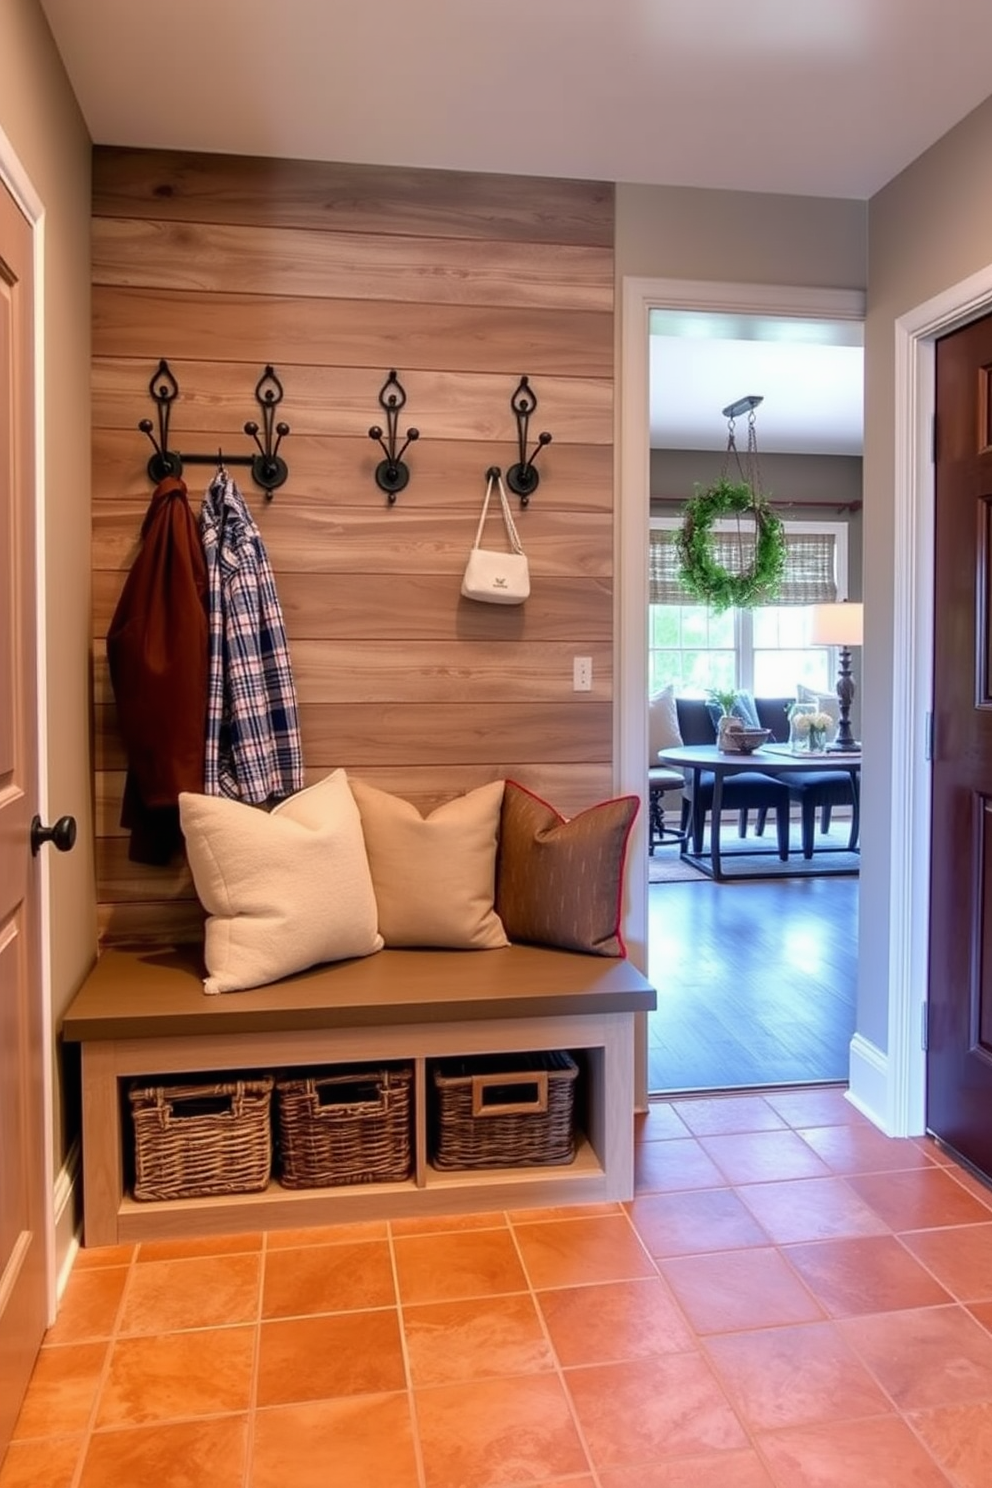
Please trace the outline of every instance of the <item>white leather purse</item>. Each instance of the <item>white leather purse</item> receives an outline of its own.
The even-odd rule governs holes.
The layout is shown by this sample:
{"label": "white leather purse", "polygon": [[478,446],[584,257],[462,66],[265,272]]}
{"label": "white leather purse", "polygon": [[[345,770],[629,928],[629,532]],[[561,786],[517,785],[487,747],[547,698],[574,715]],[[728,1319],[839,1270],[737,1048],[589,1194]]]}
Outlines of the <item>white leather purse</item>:
{"label": "white leather purse", "polygon": [[[529,567],[513,519],[500,472],[494,467],[488,473],[487,486],[475,539],[467,561],[461,587],[461,596],[481,602],[510,605],[522,604],[530,594]],[[498,489],[503,519],[510,550],[503,552],[480,547],[494,483]]]}

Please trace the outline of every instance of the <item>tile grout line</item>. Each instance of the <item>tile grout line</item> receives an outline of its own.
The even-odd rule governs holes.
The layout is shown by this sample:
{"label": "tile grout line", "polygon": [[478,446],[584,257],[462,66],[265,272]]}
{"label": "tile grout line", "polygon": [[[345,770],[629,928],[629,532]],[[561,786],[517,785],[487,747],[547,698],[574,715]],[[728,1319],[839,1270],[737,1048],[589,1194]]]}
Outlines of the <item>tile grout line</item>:
{"label": "tile grout line", "polygon": [[406,1391],[411,1430],[411,1439],[419,1488],[427,1488],[425,1466],[415,1391],[405,1325],[404,1306],[400,1286],[396,1247],[392,1221],[386,1221],[386,1232],[393,1282],[399,1341],[406,1383]]}

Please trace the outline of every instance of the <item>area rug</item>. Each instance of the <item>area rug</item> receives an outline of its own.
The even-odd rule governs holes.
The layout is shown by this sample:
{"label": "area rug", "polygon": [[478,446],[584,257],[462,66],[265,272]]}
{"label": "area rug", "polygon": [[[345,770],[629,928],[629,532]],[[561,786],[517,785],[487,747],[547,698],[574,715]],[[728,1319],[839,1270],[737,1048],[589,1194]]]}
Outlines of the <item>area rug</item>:
{"label": "area rug", "polygon": [[[860,854],[846,850],[850,834],[850,821],[840,820],[832,823],[830,833],[816,832],[813,859],[803,859],[799,823],[792,823],[789,860],[783,863],[776,854],[774,829],[770,827],[763,838],[753,836],[738,838],[734,825],[726,824],[721,839],[721,872],[728,878],[781,877],[807,877],[828,874],[858,874],[860,866]],[[649,858],[648,884],[707,880],[712,881],[708,872],[698,867],[692,857],[682,857],[677,844],[656,847],[654,856]],[[702,857],[709,866],[709,833],[704,838]]]}

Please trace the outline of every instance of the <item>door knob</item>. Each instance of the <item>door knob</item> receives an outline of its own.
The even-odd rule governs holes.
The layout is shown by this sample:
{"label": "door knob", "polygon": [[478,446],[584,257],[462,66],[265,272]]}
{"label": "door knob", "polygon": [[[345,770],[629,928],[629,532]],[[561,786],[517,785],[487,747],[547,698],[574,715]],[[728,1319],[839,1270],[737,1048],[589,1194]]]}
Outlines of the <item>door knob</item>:
{"label": "door knob", "polygon": [[74,845],[76,838],[76,822],[73,816],[62,816],[51,826],[43,826],[39,815],[35,815],[31,821],[30,838],[32,855],[36,855],[45,843],[51,842],[59,852],[68,852]]}

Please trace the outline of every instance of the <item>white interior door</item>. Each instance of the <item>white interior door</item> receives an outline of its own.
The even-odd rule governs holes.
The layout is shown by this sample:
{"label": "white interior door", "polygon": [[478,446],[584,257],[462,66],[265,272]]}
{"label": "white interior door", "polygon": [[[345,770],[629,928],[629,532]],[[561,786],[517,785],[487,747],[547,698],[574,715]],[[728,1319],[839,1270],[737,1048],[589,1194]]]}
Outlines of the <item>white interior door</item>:
{"label": "white interior door", "polygon": [[34,350],[33,231],[9,193],[0,184],[0,1381],[0,1455],[5,1449],[45,1327],[47,1316],[47,1243],[44,1196],[46,1156],[44,1075],[45,1065],[39,922],[40,873],[31,851],[31,824],[37,801],[37,689],[35,602]]}

